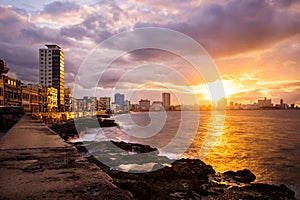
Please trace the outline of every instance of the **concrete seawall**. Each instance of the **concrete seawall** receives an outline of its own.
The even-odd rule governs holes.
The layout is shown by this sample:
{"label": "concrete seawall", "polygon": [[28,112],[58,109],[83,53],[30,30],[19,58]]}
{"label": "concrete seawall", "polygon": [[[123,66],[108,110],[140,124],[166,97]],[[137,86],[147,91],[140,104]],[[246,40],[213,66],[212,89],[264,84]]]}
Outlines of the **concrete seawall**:
{"label": "concrete seawall", "polygon": [[132,195],[127,191],[122,190],[113,185],[110,177],[96,166],[80,156],[75,148],[66,143],[55,133],[38,120],[34,119],[30,115],[26,115],[0,139],[0,199],[121,199],[131,199]]}

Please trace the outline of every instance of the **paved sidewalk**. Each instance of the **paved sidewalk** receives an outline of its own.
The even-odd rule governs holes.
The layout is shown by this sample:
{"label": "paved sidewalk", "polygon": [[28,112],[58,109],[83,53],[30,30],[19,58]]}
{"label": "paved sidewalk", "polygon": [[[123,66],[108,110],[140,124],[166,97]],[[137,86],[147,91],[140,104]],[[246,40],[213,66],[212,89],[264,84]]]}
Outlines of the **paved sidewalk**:
{"label": "paved sidewalk", "polygon": [[64,142],[61,138],[42,123],[26,115],[0,139],[0,199],[121,199],[131,199],[131,193],[120,189],[111,183],[112,179],[105,173],[96,166],[80,156],[75,148]]}
{"label": "paved sidewalk", "polygon": [[16,149],[25,148],[38,148],[61,147],[70,147],[70,145],[63,141],[60,136],[53,131],[38,120],[30,118],[32,117],[27,115],[21,118],[19,122],[13,127],[1,138],[0,143],[0,149],[11,149],[18,148]]}

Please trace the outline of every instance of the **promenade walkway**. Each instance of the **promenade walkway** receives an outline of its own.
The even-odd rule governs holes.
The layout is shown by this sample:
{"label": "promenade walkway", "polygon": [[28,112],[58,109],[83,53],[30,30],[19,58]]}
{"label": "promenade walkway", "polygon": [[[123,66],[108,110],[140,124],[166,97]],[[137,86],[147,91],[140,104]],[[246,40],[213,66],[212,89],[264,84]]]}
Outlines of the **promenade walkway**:
{"label": "promenade walkway", "polygon": [[0,199],[119,199],[131,199],[131,193],[121,190],[111,183],[112,179],[105,173],[92,163],[88,162],[87,159],[80,157],[76,149],[63,141],[59,136],[42,123],[28,115],[26,115],[0,139]]}

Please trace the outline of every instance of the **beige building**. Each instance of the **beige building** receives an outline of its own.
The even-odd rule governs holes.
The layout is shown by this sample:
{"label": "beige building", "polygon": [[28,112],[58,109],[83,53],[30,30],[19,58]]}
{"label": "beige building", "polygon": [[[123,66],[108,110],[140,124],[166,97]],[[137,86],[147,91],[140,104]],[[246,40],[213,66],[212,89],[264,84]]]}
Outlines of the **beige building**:
{"label": "beige building", "polygon": [[22,89],[21,100],[22,104],[21,104],[24,110],[24,112],[31,112],[31,113],[35,112],[39,112],[40,110],[39,100],[40,98],[38,85],[35,85],[30,84],[26,85],[22,85],[21,87]]}
{"label": "beige building", "polygon": [[109,97],[100,97],[97,102],[97,110],[100,111],[102,110],[109,111],[111,110],[111,98]]}
{"label": "beige building", "polygon": [[155,111],[160,111],[164,110],[163,103],[160,101],[153,101],[152,105],[150,109],[150,110]]}
{"label": "beige building", "polygon": [[20,80],[14,79],[7,76],[4,76],[4,105],[11,106],[21,106],[21,95],[22,91],[21,84],[22,84]]}
{"label": "beige building", "polygon": [[57,111],[58,107],[58,103],[57,99],[58,91],[57,89],[53,87],[49,87],[48,89],[47,87],[47,110],[48,112]]}
{"label": "beige building", "polygon": [[258,100],[258,107],[263,109],[264,108],[269,108],[273,107],[273,105],[271,101],[271,99],[267,99],[266,97],[262,100]]}
{"label": "beige building", "polygon": [[64,91],[64,99],[65,111],[70,112],[73,110],[72,107],[72,89],[70,88],[65,88]]}

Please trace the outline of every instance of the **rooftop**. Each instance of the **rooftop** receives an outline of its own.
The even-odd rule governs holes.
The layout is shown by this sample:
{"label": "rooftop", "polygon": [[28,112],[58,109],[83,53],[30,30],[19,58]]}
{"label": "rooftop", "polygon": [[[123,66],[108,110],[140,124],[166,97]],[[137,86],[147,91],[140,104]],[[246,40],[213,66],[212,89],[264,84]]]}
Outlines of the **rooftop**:
{"label": "rooftop", "polygon": [[55,45],[44,45],[47,46],[48,49],[61,49],[60,46],[53,44]]}

